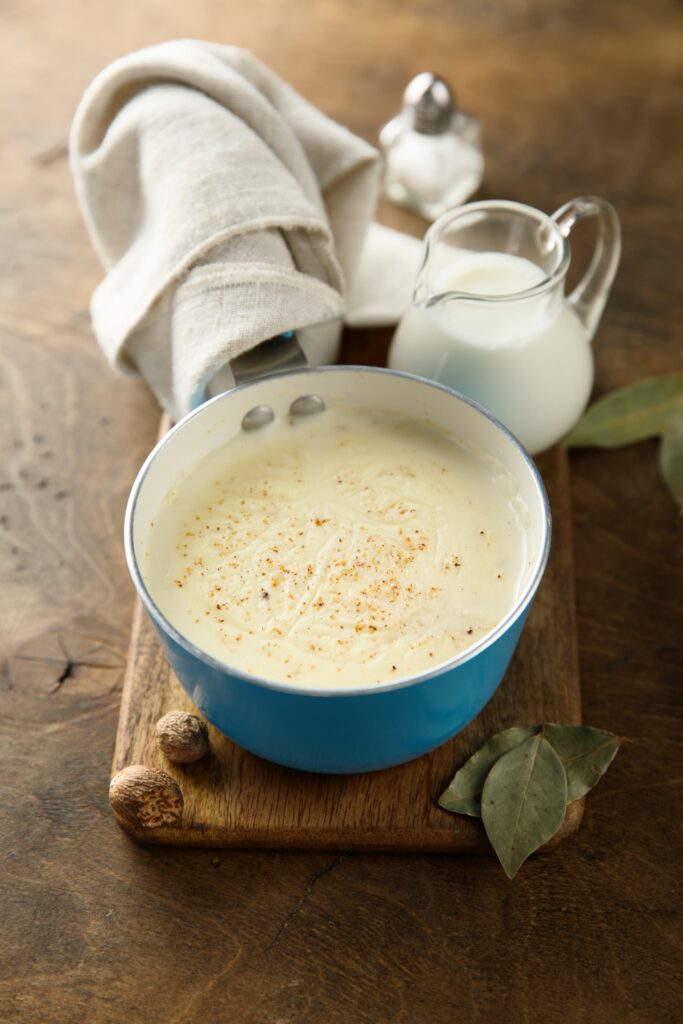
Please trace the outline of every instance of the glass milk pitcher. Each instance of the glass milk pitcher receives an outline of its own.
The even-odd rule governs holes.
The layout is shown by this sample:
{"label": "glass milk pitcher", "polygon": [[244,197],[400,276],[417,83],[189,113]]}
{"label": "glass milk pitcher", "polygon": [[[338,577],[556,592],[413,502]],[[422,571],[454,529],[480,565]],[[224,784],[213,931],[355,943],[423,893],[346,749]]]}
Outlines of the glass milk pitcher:
{"label": "glass milk pitcher", "polygon": [[[533,455],[549,447],[568,432],[584,410],[590,396],[594,374],[591,342],[604,308],[620,257],[620,228],[615,209],[597,196],[573,199],[550,217],[531,207],[508,201],[483,201],[459,207],[444,213],[427,232],[422,265],[416,280],[413,303],[398,326],[390,350],[388,366],[440,381],[483,405],[511,431]],[[565,296],[565,278],[570,262],[569,235],[575,223],[587,217],[597,218],[598,232],[593,258],[582,280],[570,295]]]}

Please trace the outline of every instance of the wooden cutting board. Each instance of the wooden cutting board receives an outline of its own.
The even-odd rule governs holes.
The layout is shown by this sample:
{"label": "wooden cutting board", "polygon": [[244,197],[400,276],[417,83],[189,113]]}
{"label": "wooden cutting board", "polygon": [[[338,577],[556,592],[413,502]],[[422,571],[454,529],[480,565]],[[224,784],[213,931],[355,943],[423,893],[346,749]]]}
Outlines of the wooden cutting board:
{"label": "wooden cutting board", "polygon": [[[135,839],[147,842],[227,847],[311,848],[468,853],[489,850],[480,821],[441,810],[435,801],[459,766],[491,735],[512,725],[542,722],[579,723],[581,719],[575,616],[569,483],[566,453],[558,447],[537,460],[549,494],[553,517],[553,540],[548,567],[510,669],[491,702],[467,729],[432,753],[410,763],[384,771],[352,776],[314,775],[274,765],[246,752],[210,727],[211,753],[195,765],[181,766],[169,763],[155,746],[154,723],[170,709],[194,709],[167,663],[148,616],[138,602],[135,613],[112,771],[139,763],[162,768],[176,779],[185,797],[184,819],[178,827],[128,829]],[[583,801],[570,804],[565,822],[549,846],[576,830],[582,818]]]}

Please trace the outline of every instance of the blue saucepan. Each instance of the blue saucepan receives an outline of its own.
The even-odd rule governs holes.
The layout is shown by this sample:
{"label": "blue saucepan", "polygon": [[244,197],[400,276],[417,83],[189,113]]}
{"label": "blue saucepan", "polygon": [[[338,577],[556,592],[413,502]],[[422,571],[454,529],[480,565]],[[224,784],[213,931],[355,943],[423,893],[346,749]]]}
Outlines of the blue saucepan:
{"label": "blue saucepan", "polygon": [[[209,721],[238,744],[257,755],[284,765],[315,772],[350,773],[381,769],[418,757],[453,736],[477,715],[495,692],[508,666],[546,565],[550,540],[550,513],[545,489],[532,460],[513,436],[481,408],[448,388],[410,375],[368,367],[331,366],[287,371],[245,383],[208,401],[182,419],[158,444],[140,470],[129,499],[125,524],[125,545],[129,569],[140,596],[153,621],[173,669],[194,704]],[[202,458],[240,432],[245,415],[266,406],[278,417],[287,415],[291,403],[302,395],[319,395],[329,407],[344,404],[408,413],[473,442],[499,460],[514,475],[530,513],[535,560],[527,584],[516,604],[488,635],[466,652],[421,674],[376,684],[338,689],[296,685],[250,676],[206,654],[180,633],[159,611],[145,581],[144,556],[149,528],[168,490]]]}

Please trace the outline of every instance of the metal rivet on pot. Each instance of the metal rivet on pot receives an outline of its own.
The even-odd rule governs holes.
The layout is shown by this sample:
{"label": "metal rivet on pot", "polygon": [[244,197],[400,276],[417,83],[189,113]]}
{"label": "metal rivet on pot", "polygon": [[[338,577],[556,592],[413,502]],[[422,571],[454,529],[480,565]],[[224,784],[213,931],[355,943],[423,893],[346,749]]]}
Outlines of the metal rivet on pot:
{"label": "metal rivet on pot", "polygon": [[315,414],[324,411],[326,407],[323,399],[316,395],[308,394],[299,397],[291,403],[289,410],[290,415],[297,416],[305,416]]}
{"label": "metal rivet on pot", "polygon": [[242,429],[246,431],[255,430],[265,426],[273,421],[275,417],[275,413],[271,407],[266,405],[258,405],[247,411],[242,420]]}

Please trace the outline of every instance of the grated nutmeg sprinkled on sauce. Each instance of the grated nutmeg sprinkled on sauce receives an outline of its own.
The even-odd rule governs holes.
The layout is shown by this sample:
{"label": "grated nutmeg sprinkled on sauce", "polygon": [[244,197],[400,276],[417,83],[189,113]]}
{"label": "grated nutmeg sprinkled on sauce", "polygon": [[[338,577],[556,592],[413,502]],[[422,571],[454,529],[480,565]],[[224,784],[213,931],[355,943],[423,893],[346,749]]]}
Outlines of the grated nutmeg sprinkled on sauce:
{"label": "grated nutmeg sprinkled on sauce", "polygon": [[513,477],[494,458],[411,417],[357,408],[340,408],[239,436],[203,460],[169,492],[153,522],[144,577],[163,614],[187,638],[214,657],[240,670],[273,680],[334,687],[362,685],[410,676],[429,670],[475,644],[492,630],[513,606],[528,577],[532,557],[528,513]]}

